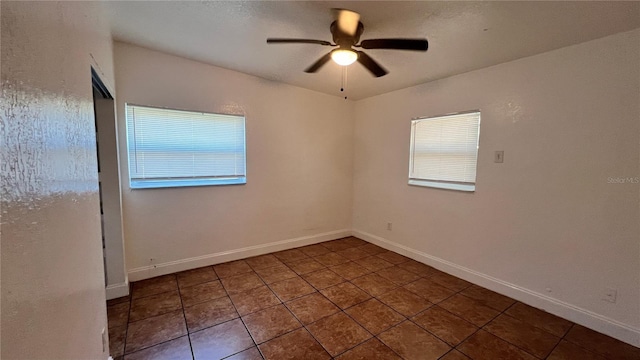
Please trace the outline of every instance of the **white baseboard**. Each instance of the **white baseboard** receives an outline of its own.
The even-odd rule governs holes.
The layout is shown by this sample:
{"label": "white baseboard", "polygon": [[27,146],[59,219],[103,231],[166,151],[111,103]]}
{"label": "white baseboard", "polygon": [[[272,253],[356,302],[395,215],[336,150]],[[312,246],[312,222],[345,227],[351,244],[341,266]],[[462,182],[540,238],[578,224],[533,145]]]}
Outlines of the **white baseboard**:
{"label": "white baseboard", "polygon": [[278,241],[269,243],[216,253],[190,258],[167,262],[154,265],[135,268],[128,271],[128,277],[129,281],[137,281],[158,276],[196,268],[245,258],[293,248],[346,237],[351,235],[351,229],[341,230],[323,233],[302,237]]}
{"label": "white baseboard", "polygon": [[352,235],[387,249],[401,254],[455,276],[517,300],[529,305],[546,311],[557,316],[564,318],[637,347],[640,347],[640,329],[628,325],[607,317],[548,296],[461,266],[445,260],[408,247],[394,243],[381,237],[365,232],[353,229]]}
{"label": "white baseboard", "polygon": [[108,285],[105,290],[106,290],[106,299],[109,300],[129,295],[129,286],[128,282],[124,282],[124,283]]}

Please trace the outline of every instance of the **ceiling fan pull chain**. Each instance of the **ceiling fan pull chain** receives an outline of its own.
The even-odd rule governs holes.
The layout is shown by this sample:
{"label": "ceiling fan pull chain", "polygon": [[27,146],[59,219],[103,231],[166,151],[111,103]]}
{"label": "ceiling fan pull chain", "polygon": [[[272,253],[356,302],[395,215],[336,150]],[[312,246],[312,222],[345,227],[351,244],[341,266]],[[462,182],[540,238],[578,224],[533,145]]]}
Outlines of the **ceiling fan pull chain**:
{"label": "ceiling fan pull chain", "polygon": [[[343,67],[343,89],[346,89],[348,81],[348,67],[344,66],[346,67]],[[347,100],[347,96],[345,96],[344,99]]]}
{"label": "ceiling fan pull chain", "polygon": [[[342,67],[341,82],[341,86],[340,91],[343,92],[345,91],[347,84],[347,80],[348,68],[345,66]],[[347,95],[343,98],[346,100],[347,99]]]}

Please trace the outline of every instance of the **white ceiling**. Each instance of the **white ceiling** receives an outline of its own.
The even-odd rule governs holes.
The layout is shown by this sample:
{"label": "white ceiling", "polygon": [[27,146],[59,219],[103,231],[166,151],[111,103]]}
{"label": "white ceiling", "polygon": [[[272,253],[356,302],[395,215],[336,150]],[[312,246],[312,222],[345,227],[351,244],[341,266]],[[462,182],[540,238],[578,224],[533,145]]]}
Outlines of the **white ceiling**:
{"label": "white ceiling", "polygon": [[384,1],[366,2],[322,1],[313,2],[291,1],[225,1],[205,2],[109,1],[113,37],[117,40],[135,44],[230,69],[334,95],[340,96],[341,68],[331,61],[316,74],[307,74],[302,71],[328,51],[329,47],[304,44],[266,45],[266,37],[312,38],[332,41],[329,26],[332,21],[331,8],[345,8],[359,12],[365,29],[361,39],[392,37],[426,37],[431,45],[427,53],[384,50],[365,50],[391,73],[376,79],[357,63],[349,66],[346,93],[350,99],[360,99],[429,81],[481,68],[640,27],[640,2],[517,2],[402,2]]}

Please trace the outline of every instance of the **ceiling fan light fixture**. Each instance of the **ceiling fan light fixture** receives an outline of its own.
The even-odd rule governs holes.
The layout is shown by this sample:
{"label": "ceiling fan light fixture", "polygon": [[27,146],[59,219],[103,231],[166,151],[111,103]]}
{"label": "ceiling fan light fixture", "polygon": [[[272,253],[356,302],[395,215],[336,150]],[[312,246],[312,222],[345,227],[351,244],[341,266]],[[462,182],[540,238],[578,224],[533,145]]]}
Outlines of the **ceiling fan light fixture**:
{"label": "ceiling fan light fixture", "polygon": [[356,61],[358,57],[358,54],[352,50],[344,49],[336,49],[331,52],[331,57],[334,62],[342,66],[346,66],[350,65]]}
{"label": "ceiling fan light fixture", "polygon": [[333,43],[325,40],[281,38],[267,38],[267,44],[291,44],[295,43],[302,44],[311,44],[338,47],[326,53],[310,66],[305,69],[305,73],[315,73],[328,62],[332,60],[339,65],[345,67],[357,61],[375,77],[385,76],[388,72],[365,52],[353,48],[372,49],[405,50],[412,51],[428,51],[428,42],[426,38],[391,38],[367,39],[360,42],[360,37],[364,30],[364,25],[359,21],[360,15],[353,11],[342,9],[332,9],[337,19],[332,22],[329,29],[332,35]]}

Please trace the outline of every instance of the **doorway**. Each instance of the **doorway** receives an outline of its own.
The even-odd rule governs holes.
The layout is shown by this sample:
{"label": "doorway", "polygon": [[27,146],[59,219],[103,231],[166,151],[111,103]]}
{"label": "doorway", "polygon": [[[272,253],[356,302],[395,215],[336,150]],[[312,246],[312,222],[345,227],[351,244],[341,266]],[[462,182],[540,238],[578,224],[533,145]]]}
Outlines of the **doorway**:
{"label": "doorway", "polygon": [[115,101],[111,94],[94,69],[92,67],[91,72],[93,91],[93,98],[96,139],[97,162],[98,170],[103,257],[105,273],[105,286],[107,299],[115,298],[128,295],[128,282],[124,260],[124,241],[122,219],[122,202],[120,180],[118,143]]}

